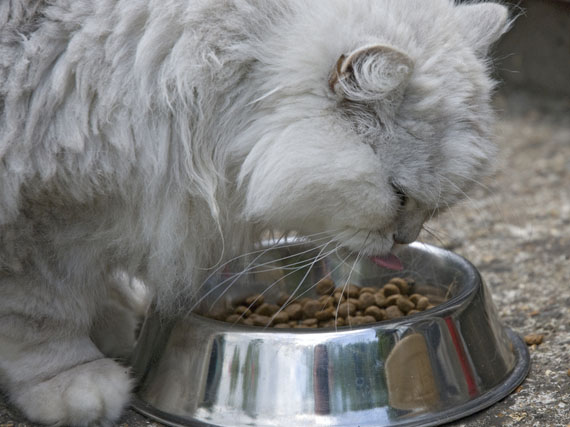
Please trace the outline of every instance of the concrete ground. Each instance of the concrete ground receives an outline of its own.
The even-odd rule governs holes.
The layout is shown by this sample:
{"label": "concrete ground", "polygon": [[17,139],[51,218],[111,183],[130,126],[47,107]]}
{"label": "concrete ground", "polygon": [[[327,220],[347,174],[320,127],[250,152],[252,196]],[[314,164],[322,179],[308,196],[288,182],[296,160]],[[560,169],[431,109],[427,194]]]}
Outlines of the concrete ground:
{"label": "concrete ground", "polygon": [[[454,423],[449,426],[553,426],[570,427],[570,76],[566,71],[570,65],[570,36],[566,34],[570,19],[569,4],[553,0],[535,2],[522,0],[519,4],[528,11],[498,49],[504,59],[500,76],[504,83],[496,101],[500,117],[497,127],[497,137],[501,150],[497,174],[476,186],[466,202],[428,224],[433,234],[423,233],[421,240],[451,249],[472,261],[480,271],[490,289],[503,322],[520,335],[539,334],[544,336],[543,343],[530,347],[531,370],[527,378],[515,392],[486,410]],[[12,407],[0,398],[0,427],[33,427]],[[119,424],[123,427],[160,426],[132,411],[127,411]],[[544,52],[551,48],[557,51],[549,55]]]}

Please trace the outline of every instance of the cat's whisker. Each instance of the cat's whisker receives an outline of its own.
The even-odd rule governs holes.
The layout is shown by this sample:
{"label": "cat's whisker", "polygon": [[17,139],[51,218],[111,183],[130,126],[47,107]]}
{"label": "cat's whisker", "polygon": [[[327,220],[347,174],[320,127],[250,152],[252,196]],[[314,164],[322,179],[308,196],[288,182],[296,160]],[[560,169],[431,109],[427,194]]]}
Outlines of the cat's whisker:
{"label": "cat's whisker", "polygon": [[[313,247],[304,251],[300,252],[274,260],[271,260],[260,264],[256,264],[254,262],[270,250],[276,248],[275,245],[259,254],[242,270],[239,273],[233,274],[211,288],[200,298],[192,305],[189,311],[193,310],[210,295],[222,286],[231,281],[231,282],[227,287],[229,288],[239,279],[252,270],[261,266],[267,265],[301,255],[315,250],[315,248]],[[195,293],[196,295],[207,283],[205,280],[197,289]],[[330,240],[322,246],[325,247],[330,243]],[[316,246],[317,250],[321,246]]]}
{"label": "cat's whisker", "polygon": [[351,278],[353,272],[356,265],[359,261],[362,255],[362,248],[364,248],[368,239],[370,236],[371,232],[369,232],[364,240],[360,249],[357,253],[356,257],[353,263],[341,292],[335,313],[335,329],[337,329],[338,315],[339,308],[341,304],[342,298]]}
{"label": "cat's whisker", "polygon": [[451,180],[443,175],[439,174],[437,175],[445,180],[461,194],[470,204],[473,208],[477,210],[478,213],[483,214],[480,207],[477,206],[477,205],[469,195],[456,184]]}
{"label": "cat's whisker", "polygon": [[[323,257],[319,258],[326,246],[326,243],[318,254],[312,262],[308,261],[294,269],[268,286],[260,295],[262,295],[275,284],[294,273],[310,266],[308,271],[316,262],[324,258],[332,253],[332,251],[326,253]],[[242,276],[238,276],[237,278],[232,281],[210,305],[210,310],[223,296],[237,281]],[[283,269],[277,266],[276,268],[265,270],[266,271],[273,271],[277,270],[280,271]],[[257,298],[252,302],[252,307],[257,300]]]}
{"label": "cat's whisker", "polygon": [[[329,275],[333,273],[339,268],[346,264],[346,259],[353,255],[350,252],[345,258],[341,260],[341,261],[337,266],[327,273],[327,275]],[[312,286],[300,294],[294,299],[297,299],[309,292],[315,285],[316,287],[316,283]],[[323,259],[327,256],[337,252],[340,246],[341,245],[337,244],[334,249],[331,250]]]}
{"label": "cat's whisker", "polygon": [[[270,246],[266,248],[245,253],[235,257],[227,261],[221,265],[203,280],[201,284],[196,288],[196,292],[200,291],[207,282],[221,269],[229,264],[238,260],[244,258],[248,257],[252,255],[257,255],[250,263],[246,268],[252,265],[258,259],[270,251],[276,249],[286,247],[290,247],[303,244],[301,242],[281,243],[281,239],[287,238],[284,234],[282,237]],[[313,242],[321,241],[327,239],[331,239],[327,234],[321,238],[313,240]],[[326,234],[327,233],[322,233],[316,233],[312,236]],[[311,250],[309,250],[297,254],[297,255],[305,253]],[[271,262],[279,261],[283,259],[274,260]],[[240,273],[244,273],[243,269]]]}
{"label": "cat's whisker", "polygon": [[[300,245],[303,242],[296,243],[289,245],[284,244],[282,245],[275,244],[263,251],[257,256],[243,269],[239,273],[234,273],[218,284],[204,296],[206,296],[216,289],[230,281],[231,282],[228,288],[232,286],[234,282],[238,280],[245,275],[249,273],[255,269],[255,273],[284,269],[281,266],[270,268],[263,270],[259,270],[260,267],[275,264],[282,261],[312,252],[320,248],[324,248],[331,243],[329,238],[324,244],[313,246],[303,251],[294,253],[280,258],[272,259],[263,263],[256,264],[255,262],[262,256],[272,250],[276,250],[285,247]],[[311,263],[307,260],[302,260],[291,265],[301,264],[302,265],[298,268],[304,268],[307,264],[302,264],[303,263]]]}
{"label": "cat's whisker", "polygon": [[[325,258],[335,250],[329,252],[322,256],[323,252],[325,248],[324,246],[319,253],[314,259],[307,270],[303,277],[295,289],[292,293],[292,296],[300,288],[307,278],[312,269],[318,260]],[[289,302],[291,298],[291,295],[282,306],[282,307],[286,306]],[[280,309],[271,319],[269,323],[270,324],[278,313],[282,310]],[[311,288],[317,285],[316,284],[312,284]],[[278,282],[274,282],[271,286],[272,286]],[[267,292],[268,288],[263,293]],[[270,325],[266,325],[267,328]],[[288,274],[292,274],[292,272]]]}
{"label": "cat's whisker", "polygon": [[246,106],[249,106],[257,103],[283,89],[283,86],[278,86],[246,104]]}
{"label": "cat's whisker", "polygon": [[[299,245],[304,242],[299,241],[284,243],[280,242],[285,241],[289,237],[288,233],[282,233],[278,239],[271,239],[274,240],[273,245],[268,248],[261,249],[248,252],[239,255],[227,260],[224,264],[230,263],[233,261],[252,255],[272,249],[276,247],[291,246]],[[331,233],[335,233],[335,229],[331,231],[326,231],[300,236],[304,239],[311,241],[318,241],[323,240],[329,237]],[[217,266],[213,266],[211,267],[197,267],[198,270],[211,270]],[[324,236],[320,238],[315,240],[311,239],[316,236]],[[222,265],[217,268],[218,270],[224,266]]]}
{"label": "cat's whisker", "polygon": [[431,236],[438,241],[441,246],[445,246],[445,244],[443,240],[437,235],[437,233],[424,224],[422,227],[422,229],[428,233]]}
{"label": "cat's whisker", "polygon": [[[278,283],[283,280],[287,277],[307,267],[307,265],[311,265],[308,270],[303,279],[304,280],[311,270],[315,263],[325,258],[333,253],[336,248],[328,252],[323,255],[323,252],[326,245],[322,247],[322,248],[318,255],[313,259],[312,263],[309,263],[290,272],[272,283],[247,307],[250,311],[255,304],[261,296],[262,296],[274,286]],[[238,319],[237,322],[244,317],[244,312]],[[296,291],[302,284],[302,282],[297,286]],[[282,306],[282,307],[286,306],[289,300]],[[295,291],[291,294],[294,295]]]}
{"label": "cat's whisker", "polygon": [[[335,314],[335,329],[338,329],[337,323],[338,319],[338,313],[342,300],[342,298],[345,292],[347,287],[349,286],[351,277],[354,270],[362,255],[361,251],[359,251],[353,263],[341,292],[337,306]],[[347,318],[349,321],[348,325],[351,326],[349,317],[347,314]]]}
{"label": "cat's whisker", "polygon": [[455,174],[464,179],[473,183],[478,186],[489,194],[493,205],[502,218],[506,218],[507,216],[504,210],[504,206],[498,202],[499,194],[493,189],[479,180],[464,174],[457,173]]}

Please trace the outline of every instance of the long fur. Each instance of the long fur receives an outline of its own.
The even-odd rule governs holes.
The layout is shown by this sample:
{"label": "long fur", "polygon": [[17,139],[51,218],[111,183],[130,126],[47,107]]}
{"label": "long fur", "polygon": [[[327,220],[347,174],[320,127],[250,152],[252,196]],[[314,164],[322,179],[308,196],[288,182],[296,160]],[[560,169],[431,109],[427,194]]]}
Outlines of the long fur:
{"label": "long fur", "polygon": [[[445,0],[353,0],[195,0],[4,0],[0,5],[0,353],[0,382],[26,414],[41,422],[77,422],[79,413],[92,411],[91,420],[116,419],[119,410],[82,409],[33,411],[33,400],[42,398],[40,388],[30,395],[30,387],[51,377],[62,378],[82,363],[103,357],[85,336],[109,291],[110,278],[118,271],[142,278],[153,290],[159,311],[175,314],[186,307],[210,268],[249,247],[265,228],[329,234],[334,241],[365,254],[386,254],[396,241],[412,241],[426,218],[456,202],[491,166],[495,150],[491,142],[492,114],[489,104],[493,83],[488,75],[486,50],[508,27],[506,8],[494,4],[457,5]],[[350,71],[353,85],[332,91],[329,82],[340,57],[372,44],[402,53],[410,65],[405,79],[398,79],[398,54],[381,64],[382,57],[365,57]],[[22,335],[27,347],[41,348],[48,342],[64,342],[70,355],[59,361],[51,349],[43,359],[13,358],[28,351],[15,342]]]}

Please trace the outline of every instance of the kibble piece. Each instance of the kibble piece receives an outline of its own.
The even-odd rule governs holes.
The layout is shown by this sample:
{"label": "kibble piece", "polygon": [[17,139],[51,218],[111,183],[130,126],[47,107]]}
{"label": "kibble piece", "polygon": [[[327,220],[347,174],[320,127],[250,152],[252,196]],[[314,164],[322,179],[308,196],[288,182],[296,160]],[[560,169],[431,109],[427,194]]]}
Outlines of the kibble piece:
{"label": "kibble piece", "polygon": [[303,309],[300,303],[293,303],[285,307],[283,311],[287,313],[292,320],[298,320],[302,318],[303,314]]}
{"label": "kibble piece", "polygon": [[276,303],[280,306],[282,307],[288,303],[288,300],[290,303],[290,295],[285,293],[280,293],[280,294],[277,299]]}
{"label": "kibble piece", "polygon": [[388,297],[392,295],[399,294],[400,294],[400,289],[395,284],[389,283],[385,285],[384,285],[382,289],[385,296]]}
{"label": "kibble piece", "polygon": [[245,318],[249,317],[251,315],[251,311],[248,307],[241,305],[237,307],[236,307],[234,311],[234,313],[239,315]]}
{"label": "kibble piece", "polygon": [[235,323],[241,320],[242,320],[242,316],[239,314],[231,314],[225,318],[225,321],[231,323]]}
{"label": "kibble piece", "polygon": [[335,326],[336,324],[334,319],[330,319],[325,321],[319,322],[318,326],[322,328],[336,327]]}
{"label": "kibble piece", "polygon": [[303,306],[303,314],[305,318],[313,318],[317,312],[321,310],[322,306],[320,302],[316,300],[311,300],[306,302]]}
{"label": "kibble piece", "polygon": [[330,319],[334,317],[335,313],[335,311],[333,307],[332,307],[327,308],[327,309],[319,311],[315,313],[315,318],[319,320],[320,321],[325,321]]}
{"label": "kibble piece", "polygon": [[527,345],[539,345],[543,342],[544,336],[545,335],[537,334],[530,334],[525,336],[524,335],[524,340]]}
{"label": "kibble piece", "polygon": [[357,308],[358,310],[359,300],[358,298],[352,298],[352,297],[347,299],[347,302],[354,304]]}
{"label": "kibble piece", "polygon": [[339,302],[343,302],[346,301],[346,295],[342,294],[339,292],[333,295],[335,305],[339,303]]}
{"label": "kibble piece", "polygon": [[268,316],[256,314],[254,312],[247,320],[251,319],[252,320],[254,325],[259,326],[271,326],[272,322],[270,317]]}
{"label": "kibble piece", "polygon": [[416,309],[422,311],[426,310],[429,305],[430,305],[429,300],[427,297],[422,297],[417,301],[416,305]]}
{"label": "kibble piece", "polygon": [[240,322],[245,325],[252,326],[254,325],[253,319],[249,318],[245,319],[244,319]]}
{"label": "kibble piece", "polygon": [[361,310],[365,310],[366,308],[375,304],[375,295],[371,293],[365,292],[367,293],[361,293],[358,299],[358,308]]}
{"label": "kibble piece", "polygon": [[393,294],[395,295],[390,295],[390,296],[386,298],[386,304],[387,306],[396,305],[397,301],[400,299],[401,295],[399,294]]}
{"label": "kibble piece", "polygon": [[354,315],[356,311],[356,307],[353,303],[347,302],[342,302],[338,307],[338,316],[341,317],[345,317]]}
{"label": "kibble piece", "polygon": [[349,298],[358,298],[360,294],[360,287],[356,285],[352,284],[349,284],[346,288],[346,294],[347,294]]}
{"label": "kibble piece", "polygon": [[409,300],[409,299],[402,295],[398,299],[396,303],[397,307],[404,313],[407,313],[415,307],[414,303]]}
{"label": "kibble piece", "polygon": [[410,287],[408,283],[405,279],[397,277],[393,277],[395,278],[390,279],[389,283],[396,285],[399,289],[401,294],[409,294]]}
{"label": "kibble piece", "polygon": [[333,292],[333,297],[336,294],[346,294],[346,289],[345,291],[344,287],[336,287]]}
{"label": "kibble piece", "polygon": [[280,312],[274,315],[273,319],[273,323],[277,325],[277,324],[288,323],[290,319],[288,313],[284,311],[280,311]]}
{"label": "kibble piece", "polygon": [[330,277],[326,277],[322,279],[316,284],[316,290],[317,294],[322,295],[329,295],[333,292],[335,288],[335,284],[334,283]]}
{"label": "kibble piece", "polygon": [[212,319],[221,321],[225,321],[226,317],[233,313],[229,313],[227,310],[219,309],[214,310],[216,311],[212,311],[208,313],[208,317],[212,318]]}
{"label": "kibble piece", "polygon": [[274,325],[274,328],[290,328],[291,326],[287,323],[278,323]]}
{"label": "kibble piece", "polygon": [[363,324],[368,324],[377,322],[376,321],[376,320],[373,316],[369,315],[366,315],[362,317],[363,321]]}
{"label": "kibble piece", "polygon": [[346,320],[346,323],[351,326],[358,326],[364,324],[364,318],[361,316],[348,316]]}
{"label": "kibble piece", "polygon": [[377,322],[385,319],[386,318],[386,314],[385,310],[382,309],[374,305],[369,307],[364,311],[365,316],[373,316]]}
{"label": "kibble piece", "polygon": [[336,317],[338,318],[334,319],[337,327],[345,326],[346,325],[346,321],[341,317]]}
{"label": "kibble piece", "polygon": [[294,320],[290,320],[288,323],[289,327],[293,327],[297,325],[298,323],[298,322]]}
{"label": "kibble piece", "polygon": [[316,327],[318,323],[318,320],[315,318],[308,318],[301,321],[301,324],[304,325],[311,327]]}
{"label": "kibble piece", "polygon": [[420,313],[420,311],[415,309],[410,309],[412,310],[408,311],[407,315],[411,315],[413,314]]}
{"label": "kibble piece", "polygon": [[322,295],[318,300],[321,304],[321,308],[326,309],[324,308],[334,307],[335,304],[334,297],[327,295]]}
{"label": "kibble piece", "polygon": [[367,293],[375,294],[380,289],[373,287],[362,287],[360,290],[360,294]]}
{"label": "kibble piece", "polygon": [[264,296],[259,294],[256,294],[246,298],[244,301],[244,305],[245,305],[251,309],[256,309],[256,308],[264,303]]}
{"label": "kibble piece", "polygon": [[417,305],[417,302],[420,301],[418,300],[424,296],[422,295],[417,293],[413,293],[409,298],[413,303]]}
{"label": "kibble piece", "polygon": [[387,319],[393,319],[398,318],[403,316],[404,314],[397,306],[393,305],[386,308],[386,315]]}
{"label": "kibble piece", "polygon": [[312,326],[308,326],[303,324],[297,324],[292,327],[294,328],[309,328]]}
{"label": "kibble piece", "polygon": [[333,292],[333,297],[337,300],[340,298],[348,298],[348,295],[345,287],[337,287]]}
{"label": "kibble piece", "polygon": [[375,304],[379,307],[386,307],[387,305],[387,301],[385,296],[383,292],[378,292],[374,295],[375,299]]}
{"label": "kibble piece", "polygon": [[264,316],[271,316],[277,312],[280,308],[278,305],[274,304],[267,303],[263,303],[255,310],[255,314],[261,315]]}

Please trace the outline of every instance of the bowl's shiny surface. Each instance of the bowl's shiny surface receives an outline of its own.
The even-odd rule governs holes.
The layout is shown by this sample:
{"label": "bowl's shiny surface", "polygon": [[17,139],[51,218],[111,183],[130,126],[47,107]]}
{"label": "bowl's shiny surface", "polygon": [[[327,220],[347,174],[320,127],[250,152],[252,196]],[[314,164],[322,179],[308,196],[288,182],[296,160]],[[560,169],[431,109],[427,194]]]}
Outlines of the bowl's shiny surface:
{"label": "bowl's shiny surface", "polygon": [[[448,295],[449,299],[430,310],[407,317],[364,326],[333,329],[270,329],[229,324],[193,314],[173,322],[164,322],[151,315],[146,321],[133,360],[133,367],[140,381],[134,408],[169,425],[262,426],[335,426],[436,425],[468,415],[492,404],[510,393],[526,376],[529,366],[528,350],[519,337],[501,325],[487,290],[476,269],[464,259],[448,251],[420,244],[400,248],[399,256],[407,269],[401,275],[415,278],[419,290],[436,298]],[[223,305],[226,297],[242,296],[265,290],[267,299],[285,289],[290,292],[302,282],[296,294],[312,292],[311,285],[329,272],[337,283],[349,282],[365,285],[386,281],[393,274],[374,265],[366,259],[350,259],[336,253],[314,263],[311,268],[290,269],[291,262],[303,266],[317,254],[317,250],[304,252],[296,245],[282,247],[248,262],[250,267],[256,264],[256,271],[242,276],[229,288],[221,286],[206,296],[202,305],[203,311]],[[229,284],[235,277],[226,272],[225,276]]]}

